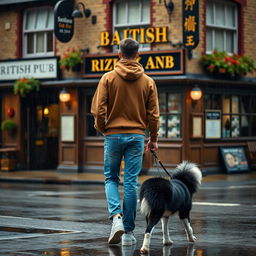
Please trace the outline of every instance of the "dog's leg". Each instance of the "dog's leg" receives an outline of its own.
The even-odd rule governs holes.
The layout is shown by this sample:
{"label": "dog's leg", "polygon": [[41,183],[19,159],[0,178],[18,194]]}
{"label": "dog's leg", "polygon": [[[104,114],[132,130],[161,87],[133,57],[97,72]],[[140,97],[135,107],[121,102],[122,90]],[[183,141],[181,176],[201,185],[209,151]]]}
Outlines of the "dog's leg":
{"label": "dog's leg", "polygon": [[148,220],[148,223],[144,236],[143,244],[140,250],[141,254],[147,254],[149,251],[151,235],[154,227],[158,222],[160,219],[162,215],[162,213],[160,214],[155,214],[151,212],[151,213],[147,220]]}
{"label": "dog's leg", "polygon": [[194,242],[196,241],[196,237],[193,234],[193,230],[190,224],[189,218],[184,218],[186,219],[181,219],[185,229],[187,236],[188,241],[190,242]]}
{"label": "dog's leg", "polygon": [[170,238],[169,236],[169,232],[168,225],[169,217],[162,217],[161,220],[162,224],[163,240],[163,245],[169,245],[173,244],[173,242]]}

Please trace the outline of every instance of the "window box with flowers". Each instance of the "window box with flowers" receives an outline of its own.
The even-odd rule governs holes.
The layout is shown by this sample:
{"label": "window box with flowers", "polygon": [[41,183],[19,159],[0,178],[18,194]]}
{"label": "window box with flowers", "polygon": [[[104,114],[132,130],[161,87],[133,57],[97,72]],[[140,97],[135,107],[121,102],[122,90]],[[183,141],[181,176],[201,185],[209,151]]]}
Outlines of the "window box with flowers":
{"label": "window box with flowers", "polygon": [[26,95],[32,91],[39,91],[40,87],[40,81],[36,79],[32,78],[21,78],[17,80],[16,80],[14,84],[14,95],[19,94],[22,96],[20,97],[25,97]]}
{"label": "window box with flowers", "polygon": [[215,50],[210,54],[206,54],[201,56],[200,60],[202,64],[208,73],[216,77],[225,78],[235,78],[239,77],[244,76],[248,73],[252,73],[252,72],[256,71],[256,66],[254,60],[246,56],[243,56],[235,54],[229,55],[225,52],[217,51],[219,50]]}
{"label": "window box with flowers", "polygon": [[69,72],[70,68],[73,72],[78,72],[80,71],[82,62],[83,62],[82,57],[82,52],[78,47],[77,49],[73,48],[68,48],[66,52],[62,55],[60,61],[59,60],[60,68],[63,70],[68,70]]}

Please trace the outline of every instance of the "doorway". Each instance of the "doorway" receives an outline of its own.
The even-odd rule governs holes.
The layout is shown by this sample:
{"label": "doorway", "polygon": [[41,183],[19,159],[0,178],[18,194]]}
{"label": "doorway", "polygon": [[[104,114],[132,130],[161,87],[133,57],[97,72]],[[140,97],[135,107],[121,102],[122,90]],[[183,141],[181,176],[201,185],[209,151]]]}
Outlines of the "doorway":
{"label": "doorway", "polygon": [[56,169],[58,164],[58,154],[59,150],[58,146],[59,136],[59,108],[58,91],[53,89],[41,89],[40,92],[29,96],[32,96],[25,102],[26,108],[26,148],[27,146],[26,162],[27,168],[31,170],[52,169]]}

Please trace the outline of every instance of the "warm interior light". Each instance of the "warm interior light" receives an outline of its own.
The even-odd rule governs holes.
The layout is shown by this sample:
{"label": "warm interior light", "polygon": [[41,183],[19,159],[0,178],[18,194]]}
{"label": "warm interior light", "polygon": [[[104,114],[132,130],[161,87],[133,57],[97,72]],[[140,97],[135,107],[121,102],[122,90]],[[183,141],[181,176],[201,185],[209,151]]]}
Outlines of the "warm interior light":
{"label": "warm interior light", "polygon": [[201,99],[202,95],[202,92],[200,88],[198,87],[194,87],[190,92],[190,97],[191,95],[192,100],[197,100]]}
{"label": "warm interior light", "polygon": [[59,98],[61,102],[69,102],[70,100],[70,96],[71,98],[70,93],[67,92],[65,88],[63,89],[62,90],[59,95]]}
{"label": "warm interior light", "polygon": [[46,108],[44,108],[44,115],[48,115],[49,114],[49,110],[46,106]]}

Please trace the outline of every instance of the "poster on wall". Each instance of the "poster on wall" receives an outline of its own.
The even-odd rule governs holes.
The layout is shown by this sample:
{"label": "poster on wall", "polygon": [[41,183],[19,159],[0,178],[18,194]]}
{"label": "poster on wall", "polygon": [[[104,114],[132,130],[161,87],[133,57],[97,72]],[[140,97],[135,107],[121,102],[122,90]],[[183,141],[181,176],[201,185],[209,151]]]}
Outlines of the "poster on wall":
{"label": "poster on wall", "polygon": [[74,142],[75,138],[75,119],[74,115],[62,115],[61,118],[61,141],[64,142]]}
{"label": "poster on wall", "polygon": [[221,155],[224,163],[225,169],[226,167],[226,172],[238,172],[249,171],[249,167],[246,154],[244,148],[242,147],[220,147],[220,149]]}
{"label": "poster on wall", "polygon": [[221,138],[221,111],[219,110],[206,110],[205,113],[205,138],[208,139],[216,139]]}

